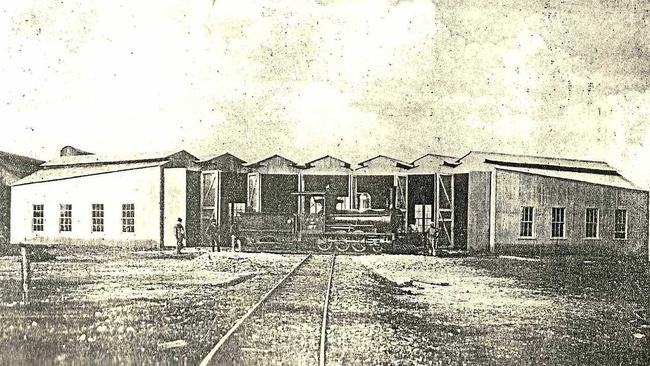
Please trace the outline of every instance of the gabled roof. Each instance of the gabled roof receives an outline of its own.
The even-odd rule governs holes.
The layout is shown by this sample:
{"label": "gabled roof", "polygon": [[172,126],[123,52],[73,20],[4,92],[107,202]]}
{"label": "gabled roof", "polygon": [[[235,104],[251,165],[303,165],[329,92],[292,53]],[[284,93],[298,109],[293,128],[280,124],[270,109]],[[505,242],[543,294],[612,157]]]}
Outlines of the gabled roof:
{"label": "gabled roof", "polygon": [[183,159],[195,161],[199,159],[185,150],[173,151],[155,153],[129,154],[121,155],[104,155],[94,154],[86,155],[64,156],[58,157],[43,164],[42,167],[54,167],[71,166],[113,164],[117,164],[131,162],[153,162],[164,161],[172,159]]}
{"label": "gabled roof", "polygon": [[280,162],[281,164],[292,167],[298,167],[297,163],[291,160],[277,154],[274,154],[274,155],[250,164],[245,165],[251,168],[255,168],[268,165],[269,162],[274,161]]}
{"label": "gabled roof", "polygon": [[306,163],[304,167],[308,169],[314,167],[315,163],[328,159],[338,162],[341,166],[341,167],[348,168],[348,169],[352,166],[347,162],[341,159],[339,159],[330,155],[326,155],[322,157],[311,161]]}
{"label": "gabled roof", "polygon": [[449,165],[461,166],[465,164],[472,165],[477,164],[485,164],[516,167],[523,168],[529,168],[553,170],[565,170],[570,171],[579,170],[598,174],[619,173],[607,163],[600,161],[596,161],[573,159],[511,154],[488,152],[472,151]]}
{"label": "gabled roof", "polygon": [[366,167],[370,162],[378,160],[387,160],[395,164],[395,166],[400,168],[409,169],[413,167],[413,165],[411,164],[398,159],[393,158],[383,155],[378,155],[374,157],[363,161],[358,164],[362,167]]}
{"label": "gabled roof", "polygon": [[585,182],[636,190],[641,189],[626,179],[614,168],[605,162],[588,160],[534,156],[487,152],[473,151],[453,162],[445,163],[453,171],[464,172],[474,170],[487,170],[496,169],[510,171]]}
{"label": "gabled roof", "polygon": [[8,185],[38,170],[43,161],[15,154],[0,151],[0,183]]}
{"label": "gabled roof", "polygon": [[601,185],[636,190],[643,190],[619,175],[607,174],[598,174],[586,172],[566,171],[549,170],[541,169],[500,166],[499,165],[498,170],[509,171],[521,173],[525,173],[549,177],[583,182]]}
{"label": "gabled roof", "polygon": [[445,163],[450,160],[455,162],[456,158],[444,155],[431,154],[427,154],[413,161],[414,167],[408,171],[408,174],[426,174],[441,173],[450,169]]}
{"label": "gabled roof", "polygon": [[212,155],[207,157],[203,157],[197,162],[200,163],[208,162],[210,161],[222,159],[230,159],[235,160],[241,163],[241,164],[245,164],[247,162],[228,152],[227,152],[217,155]]}
{"label": "gabled roof", "polygon": [[76,178],[133,170],[161,166],[167,163],[166,161],[160,161],[158,162],[133,162],[109,164],[75,165],[52,167],[39,170],[32,174],[12,184],[12,186],[20,186],[30,184],[48,182]]}
{"label": "gabled roof", "polygon": [[449,155],[445,155],[428,153],[421,156],[414,160],[411,164],[415,166],[419,166],[420,162],[426,159],[437,159],[442,161],[446,161],[450,160],[454,161],[458,158]]}
{"label": "gabled roof", "polygon": [[243,165],[247,162],[227,152],[220,155],[209,157],[201,160],[196,163],[204,169],[211,170],[218,170],[224,172],[231,172],[244,173],[249,170]]}

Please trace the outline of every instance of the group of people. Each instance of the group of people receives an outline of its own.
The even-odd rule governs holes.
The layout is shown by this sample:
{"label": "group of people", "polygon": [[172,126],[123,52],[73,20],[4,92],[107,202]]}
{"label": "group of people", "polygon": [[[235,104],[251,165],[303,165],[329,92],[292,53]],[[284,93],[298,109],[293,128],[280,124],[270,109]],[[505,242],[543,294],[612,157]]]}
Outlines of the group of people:
{"label": "group of people", "polygon": [[440,234],[440,230],[433,222],[422,232],[414,225],[409,225],[409,229],[410,233],[417,233],[423,242],[428,254],[432,256],[436,256],[438,251],[438,242]]}
{"label": "group of people", "polygon": [[[221,237],[219,228],[214,218],[210,220],[205,232],[205,235],[212,248],[212,252],[215,252],[215,247],[217,252],[220,252]],[[182,218],[178,218],[177,222],[174,228],[175,236],[177,242],[176,249],[177,254],[180,254],[186,237],[185,229],[182,222]],[[231,237],[232,250],[235,251],[235,247],[236,241]]]}

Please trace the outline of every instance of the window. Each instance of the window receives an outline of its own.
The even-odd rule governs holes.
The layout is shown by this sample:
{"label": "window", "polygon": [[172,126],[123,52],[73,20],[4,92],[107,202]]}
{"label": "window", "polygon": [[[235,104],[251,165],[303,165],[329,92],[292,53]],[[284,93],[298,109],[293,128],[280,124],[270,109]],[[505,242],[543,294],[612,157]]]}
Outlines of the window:
{"label": "window", "polygon": [[104,204],[92,204],[92,210],[91,214],[92,220],[92,232],[104,232]]}
{"label": "window", "polygon": [[615,209],[615,222],[614,239],[627,239],[627,210],[623,209]]}
{"label": "window", "polygon": [[366,193],[358,193],[357,199],[358,201],[358,206],[357,206],[360,211],[365,211],[371,209],[371,198],[370,194]]}
{"label": "window", "polygon": [[565,238],[565,208],[554,207],[552,210],[551,234],[551,238]]}
{"label": "window", "polygon": [[521,211],[520,232],[520,237],[525,238],[532,238],[534,235],[534,208],[529,206],[524,206]]}
{"label": "window", "polygon": [[424,232],[429,228],[432,221],[432,205],[428,204],[415,204],[414,207],[415,222],[416,228],[418,232]]}
{"label": "window", "polygon": [[324,200],[323,196],[311,196],[309,199],[309,213],[312,214],[318,214],[322,212],[324,205]]}
{"label": "window", "polygon": [[42,204],[34,204],[33,206],[32,229],[32,231],[36,232],[40,232],[44,231],[44,205]]}
{"label": "window", "polygon": [[348,209],[349,207],[349,197],[340,196],[336,198],[336,205],[335,209],[338,211],[342,211]]}
{"label": "window", "polygon": [[68,232],[72,231],[72,204],[61,204],[60,209],[59,232]]}
{"label": "window", "polygon": [[134,233],[134,204],[122,204],[122,232],[127,233]]}
{"label": "window", "polygon": [[232,218],[240,216],[240,214],[245,212],[246,208],[246,204],[244,203],[230,203],[230,216],[231,220]]}
{"label": "window", "polygon": [[599,209],[595,208],[587,208],[585,214],[585,238],[599,238]]}

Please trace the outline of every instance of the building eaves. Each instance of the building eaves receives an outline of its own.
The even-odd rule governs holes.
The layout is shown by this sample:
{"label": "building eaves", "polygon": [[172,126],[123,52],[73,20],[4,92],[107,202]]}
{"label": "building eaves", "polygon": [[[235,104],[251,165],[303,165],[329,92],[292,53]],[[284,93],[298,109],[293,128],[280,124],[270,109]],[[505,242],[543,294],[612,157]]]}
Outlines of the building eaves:
{"label": "building eaves", "polygon": [[87,155],[65,156],[56,158],[41,165],[43,167],[58,167],[77,166],[94,165],[117,164],[139,162],[147,163],[148,162],[159,162],[164,161],[177,154],[183,153],[189,155],[192,159],[199,160],[194,155],[184,150],[170,151],[172,152],[154,153],[131,154],[123,155],[94,155],[96,154]]}
{"label": "building eaves", "polygon": [[278,158],[288,163],[287,165],[297,168],[301,167],[295,162],[280,155],[276,154],[274,154],[274,155],[249,164],[244,165],[249,168],[254,168],[262,166],[264,162],[266,162],[275,158]]}
{"label": "building eaves", "polygon": [[632,183],[620,175],[604,174],[593,173],[582,171],[565,171],[528,168],[504,166],[494,167],[498,170],[529,174],[567,180],[583,182],[587,183],[633,190],[647,191]]}
{"label": "building eaves", "polygon": [[12,184],[12,186],[20,186],[30,184],[49,182],[84,177],[106,174],[139,169],[163,166],[167,161],[161,161],[157,162],[135,162],[114,164],[80,165],[53,167],[49,167],[37,171]]}
{"label": "building eaves", "polygon": [[325,156],[315,159],[304,164],[304,167],[308,169],[314,166],[313,164],[319,161],[329,158],[334,160],[340,163],[346,168],[351,168],[351,164],[341,159],[334,157],[330,155],[325,155]]}
{"label": "building eaves", "polygon": [[230,157],[234,160],[239,161],[242,165],[246,163],[246,161],[241,159],[238,157],[228,152],[227,152],[217,155],[211,155],[207,157],[202,158],[197,161],[197,163],[203,163],[222,158],[226,157]]}

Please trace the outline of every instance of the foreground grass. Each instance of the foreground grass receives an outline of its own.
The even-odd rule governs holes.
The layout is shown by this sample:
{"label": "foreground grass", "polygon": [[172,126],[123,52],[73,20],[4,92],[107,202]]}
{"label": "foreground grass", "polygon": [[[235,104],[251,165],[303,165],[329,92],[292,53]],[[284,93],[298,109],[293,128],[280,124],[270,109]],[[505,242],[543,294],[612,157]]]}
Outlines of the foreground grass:
{"label": "foreground grass", "polygon": [[[227,330],[292,263],[295,259],[276,256],[270,259],[256,260],[244,255],[229,257],[227,253],[215,255],[213,260],[201,260],[196,253],[179,256],[170,253],[148,252],[115,252],[93,248],[76,248],[77,252],[59,249],[53,251],[56,256],[55,260],[33,263],[32,300],[28,305],[20,304],[21,291],[18,273],[20,266],[15,257],[0,258],[0,364],[197,364],[208,351]],[[175,341],[184,341],[180,347],[166,348],[166,343]]]}

